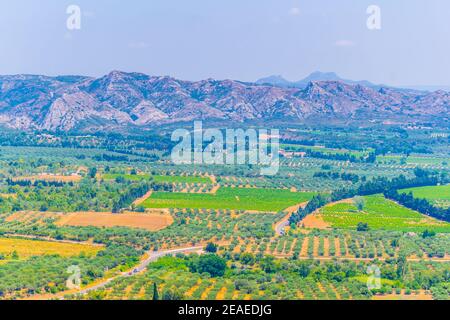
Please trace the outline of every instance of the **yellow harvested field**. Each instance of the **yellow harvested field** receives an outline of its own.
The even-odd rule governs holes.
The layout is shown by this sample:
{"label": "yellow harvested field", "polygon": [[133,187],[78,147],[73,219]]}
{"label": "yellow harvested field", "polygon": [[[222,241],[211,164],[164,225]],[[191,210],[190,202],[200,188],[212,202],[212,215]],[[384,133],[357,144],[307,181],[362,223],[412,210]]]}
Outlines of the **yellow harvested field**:
{"label": "yellow harvested field", "polygon": [[16,177],[11,180],[16,181],[32,181],[41,180],[55,182],[79,182],[82,178],[81,176],[76,174],[72,175],[62,175],[44,174],[40,174],[38,175],[30,176]]}
{"label": "yellow harvested field", "polygon": [[173,223],[173,219],[171,215],[161,211],[161,213],[124,213],[118,214],[95,212],[79,212],[66,214],[56,222],[57,225],[82,226],[107,227],[123,227],[138,228],[153,231],[157,231],[165,228]]}
{"label": "yellow harvested field", "polygon": [[0,197],[3,198],[7,199],[11,198],[16,199],[17,197],[17,195],[15,194],[0,194]]}
{"label": "yellow harvested field", "polygon": [[18,255],[20,259],[27,258],[32,256],[47,255],[55,255],[55,254],[66,257],[76,256],[82,253],[93,256],[103,248],[103,247],[86,244],[64,243],[48,241],[5,238],[0,238],[0,253],[6,256],[10,255],[15,251]]}

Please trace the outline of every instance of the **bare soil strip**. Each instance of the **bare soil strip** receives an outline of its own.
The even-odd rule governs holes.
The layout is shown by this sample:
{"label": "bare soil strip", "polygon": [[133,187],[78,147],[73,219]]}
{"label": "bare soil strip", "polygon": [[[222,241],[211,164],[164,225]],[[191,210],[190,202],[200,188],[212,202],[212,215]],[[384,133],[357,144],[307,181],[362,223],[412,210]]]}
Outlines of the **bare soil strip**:
{"label": "bare soil strip", "polygon": [[149,198],[150,198],[153,192],[153,190],[148,191],[144,196],[143,196],[137,199],[133,202],[133,205],[138,206],[140,205]]}
{"label": "bare soil strip", "polygon": [[305,257],[309,254],[308,253],[309,237],[306,237],[303,242],[300,255],[301,257]]}
{"label": "bare soil strip", "polygon": [[322,218],[320,215],[316,214],[311,214],[307,216],[301,221],[301,225],[305,228],[312,229],[318,229],[322,230],[327,229],[330,227]]}
{"label": "bare soil strip", "polygon": [[335,248],[335,255],[339,257],[341,256],[341,250],[339,238],[334,237],[336,238],[334,238]]}
{"label": "bare soil strip", "polygon": [[210,291],[214,288],[215,282],[215,280],[212,280],[210,286],[204,290],[204,291],[201,296],[201,300],[206,300]]}
{"label": "bare soil strip", "polygon": [[329,238],[324,238],[324,256],[329,256],[329,246],[330,248]]}
{"label": "bare soil strip", "polygon": [[219,291],[217,295],[216,300],[225,300],[225,296],[227,292],[227,288],[226,287],[222,287],[220,291]]}
{"label": "bare soil strip", "polygon": [[313,240],[313,256],[315,257],[319,256],[318,252],[319,244],[319,237],[317,237],[315,236]]}

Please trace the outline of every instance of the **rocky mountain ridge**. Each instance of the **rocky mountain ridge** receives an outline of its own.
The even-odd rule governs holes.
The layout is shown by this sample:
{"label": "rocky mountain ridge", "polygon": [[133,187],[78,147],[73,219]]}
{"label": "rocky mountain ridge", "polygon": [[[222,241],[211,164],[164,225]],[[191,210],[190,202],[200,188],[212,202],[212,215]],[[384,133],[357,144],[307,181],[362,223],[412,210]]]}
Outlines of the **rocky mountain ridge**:
{"label": "rocky mountain ridge", "polygon": [[33,75],[0,76],[0,125],[23,130],[69,131],[88,126],[94,128],[135,126],[141,127],[196,120],[218,120],[240,122],[256,120],[269,121],[275,120],[297,121],[316,116],[343,117],[348,119],[365,117],[369,120],[370,115],[393,117],[401,115],[407,117],[428,115],[448,118],[450,106],[450,93],[445,91],[427,92],[420,92],[413,90],[401,90],[385,87],[376,88],[357,83],[353,84],[338,80],[320,81],[309,81],[304,88],[286,87],[229,80],[217,80],[211,79],[194,82],[179,80],[171,77],[151,76],[140,73],[130,73],[114,71],[107,75],[97,78],[78,76],[68,76],[52,77]]}

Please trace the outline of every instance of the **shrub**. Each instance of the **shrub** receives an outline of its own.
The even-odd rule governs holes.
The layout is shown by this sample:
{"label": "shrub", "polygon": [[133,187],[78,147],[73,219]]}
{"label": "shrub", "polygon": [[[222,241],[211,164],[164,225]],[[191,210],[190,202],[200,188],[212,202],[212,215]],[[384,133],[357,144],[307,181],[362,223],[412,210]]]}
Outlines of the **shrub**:
{"label": "shrub", "polygon": [[207,254],[199,257],[198,260],[194,261],[191,266],[191,270],[195,272],[202,273],[207,273],[214,277],[219,277],[224,275],[226,268],[226,264],[225,260],[215,254]]}

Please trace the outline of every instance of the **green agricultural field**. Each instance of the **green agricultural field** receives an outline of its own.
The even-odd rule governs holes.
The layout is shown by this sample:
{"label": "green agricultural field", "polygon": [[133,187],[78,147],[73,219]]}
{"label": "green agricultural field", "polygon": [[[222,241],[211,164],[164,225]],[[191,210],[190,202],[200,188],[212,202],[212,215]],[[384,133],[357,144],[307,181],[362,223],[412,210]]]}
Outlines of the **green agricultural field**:
{"label": "green agricultural field", "polygon": [[363,197],[365,201],[364,209],[360,212],[354,204],[344,203],[340,203],[330,206],[322,208],[320,212],[325,222],[335,228],[356,229],[358,222],[368,223],[370,229],[379,229],[401,231],[406,231],[421,232],[425,230],[433,230],[437,232],[450,232],[450,224],[423,215],[415,211],[411,210],[385,198],[381,195]]}
{"label": "green agricultural field", "polygon": [[280,189],[267,189],[233,188],[220,188],[216,194],[198,194],[176,193],[157,192],[153,193],[151,197],[145,201],[143,205],[148,208],[181,208],[214,209],[249,210],[272,212],[280,211],[289,207],[309,200],[313,197],[314,193],[291,192],[290,190]]}
{"label": "green agricultural field", "polygon": [[211,179],[207,177],[191,176],[173,176],[155,175],[153,176],[149,174],[140,174],[136,175],[128,174],[105,174],[101,177],[106,180],[113,180],[117,178],[122,177],[127,180],[134,181],[138,181],[150,179],[152,178],[154,182],[161,183],[187,183],[191,184],[195,183],[200,184],[212,184]]}
{"label": "green agricultural field", "polygon": [[443,186],[436,186],[422,187],[399,190],[401,191],[399,192],[406,193],[412,192],[415,198],[427,199],[435,205],[444,208],[450,208],[450,185],[445,185]]}

